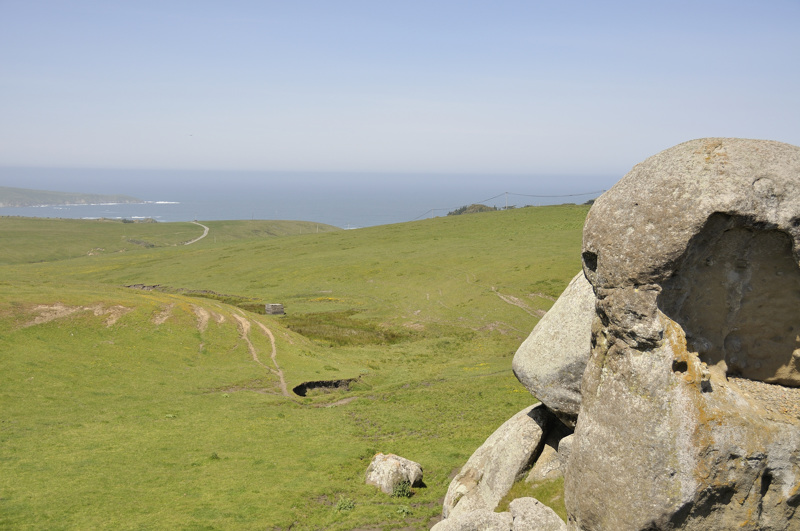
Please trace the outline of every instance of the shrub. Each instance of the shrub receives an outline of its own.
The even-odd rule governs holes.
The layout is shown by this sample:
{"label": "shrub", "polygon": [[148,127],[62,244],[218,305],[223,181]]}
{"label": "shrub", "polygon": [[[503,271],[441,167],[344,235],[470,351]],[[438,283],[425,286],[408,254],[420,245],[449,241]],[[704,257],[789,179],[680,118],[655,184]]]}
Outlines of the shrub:
{"label": "shrub", "polygon": [[496,211],[497,209],[496,207],[492,207],[481,204],[473,204],[471,205],[466,205],[458,208],[452,211],[447,214],[448,216],[475,213],[481,212]]}
{"label": "shrub", "polygon": [[355,509],[355,502],[350,498],[344,497],[340,497],[336,504],[335,510],[338,512],[346,512]]}
{"label": "shrub", "polygon": [[284,317],[284,324],[293,331],[314,340],[337,346],[379,345],[394,344],[409,339],[412,335],[405,331],[399,331],[383,328],[370,322],[352,317],[358,312],[354,310],[298,314]]}
{"label": "shrub", "polygon": [[393,491],[391,496],[398,498],[410,498],[413,493],[411,489],[411,485],[409,481],[402,481],[394,487]]}

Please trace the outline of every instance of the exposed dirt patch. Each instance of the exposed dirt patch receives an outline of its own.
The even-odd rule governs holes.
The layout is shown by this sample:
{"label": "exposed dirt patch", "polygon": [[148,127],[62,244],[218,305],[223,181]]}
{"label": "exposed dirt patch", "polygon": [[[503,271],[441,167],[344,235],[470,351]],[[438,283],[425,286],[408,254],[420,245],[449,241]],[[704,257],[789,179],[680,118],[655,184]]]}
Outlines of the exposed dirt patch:
{"label": "exposed dirt patch", "polygon": [[65,317],[81,310],[81,307],[70,307],[59,303],[52,305],[39,305],[32,309],[40,314],[29,322],[24,325],[26,327],[45,323]]}
{"label": "exposed dirt patch", "polygon": [[163,324],[171,315],[173,309],[175,305],[173,304],[169,304],[162,309],[162,311],[155,315],[152,320],[152,323],[159,325]]}
{"label": "exposed dirt patch", "polygon": [[536,292],[528,294],[528,297],[533,299],[536,298],[541,298],[549,300],[553,302],[557,301],[556,297],[551,296],[540,292]]}
{"label": "exposed dirt patch", "polygon": [[94,314],[95,316],[103,315],[107,315],[106,322],[106,326],[109,327],[115,324],[119,318],[133,310],[133,308],[129,308],[119,305],[112,306],[107,308],[106,309],[99,305],[93,308]]}
{"label": "exposed dirt patch", "polygon": [[287,397],[291,397],[288,391],[282,371],[277,362],[277,351],[274,337],[270,330],[261,323],[257,323],[265,334],[269,337],[272,348],[271,359],[276,368],[274,369],[263,363],[260,359],[256,348],[250,340],[249,335],[251,327],[250,321],[246,317],[235,314],[233,316],[239,324],[242,339],[246,342],[247,346],[253,360],[258,364],[279,378],[281,390],[282,394]]}
{"label": "exposed dirt patch", "polygon": [[271,359],[275,367],[275,372],[278,376],[280,381],[281,391],[283,395],[289,397],[289,394],[282,370],[279,365],[277,359],[277,349],[274,335],[262,322],[256,322],[265,334],[270,339],[272,351],[271,355]]}
{"label": "exposed dirt patch", "polygon": [[251,325],[249,320],[242,316],[234,314],[233,316],[238,323],[239,324],[240,334],[242,338],[248,346],[248,350],[252,358],[256,363],[269,370],[270,368],[265,365],[260,361],[255,348],[249,338],[249,336]]}
{"label": "exposed dirt patch", "polygon": [[193,305],[192,308],[194,312],[197,317],[197,328],[200,332],[204,332],[207,328],[210,317],[210,313],[205,309],[199,306]]}
{"label": "exposed dirt patch", "polygon": [[33,319],[22,326],[27,327],[42,324],[74,314],[78,312],[90,311],[96,316],[106,316],[105,323],[108,328],[117,322],[119,318],[133,309],[118,305],[106,307],[100,304],[89,306],[67,306],[61,303],[57,303],[52,305],[38,305],[32,310],[40,314]]}
{"label": "exposed dirt patch", "polygon": [[314,502],[324,505],[330,506],[334,506],[335,505],[335,501],[330,497],[326,495],[321,495],[314,498]]}

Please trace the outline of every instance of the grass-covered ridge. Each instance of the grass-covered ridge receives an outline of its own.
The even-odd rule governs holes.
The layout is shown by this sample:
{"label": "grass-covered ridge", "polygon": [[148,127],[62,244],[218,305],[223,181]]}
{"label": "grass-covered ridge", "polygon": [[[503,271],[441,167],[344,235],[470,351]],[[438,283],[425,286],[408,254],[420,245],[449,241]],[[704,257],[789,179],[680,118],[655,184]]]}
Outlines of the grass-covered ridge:
{"label": "grass-covered ridge", "polygon": [[[3,251],[0,255],[0,264],[8,264],[53,261],[106,254],[131,252],[146,249],[181,245],[201,236],[204,230],[200,225],[187,222],[165,223],[124,223],[118,220],[104,219],[91,220],[9,217],[0,217],[0,235],[2,235]],[[210,221],[203,223],[213,231],[209,233],[211,242],[245,242],[253,240],[300,234],[329,232],[340,229],[329,225],[298,221]]]}
{"label": "grass-covered ridge", "polygon": [[[581,230],[587,207],[562,206],[529,208],[327,233],[308,227],[299,234],[268,237],[236,222],[201,222],[211,228],[208,237],[190,246],[165,245],[94,254],[49,251],[55,242],[0,268],[0,528],[65,529],[283,529],[426,528],[439,511],[450,476],[494,429],[533,400],[509,370],[513,352],[579,268]],[[391,498],[364,484],[366,466],[376,451],[397,453],[423,464],[427,488],[415,489],[411,498]],[[285,304],[287,317],[259,315],[223,301],[173,292],[125,288],[132,283],[198,290]],[[282,392],[306,381],[354,379],[349,389],[315,390],[303,398]],[[167,226],[181,242],[198,236],[203,229],[191,224],[154,224]],[[24,232],[34,248],[50,235]],[[78,240],[91,249],[95,235],[89,229]]]}

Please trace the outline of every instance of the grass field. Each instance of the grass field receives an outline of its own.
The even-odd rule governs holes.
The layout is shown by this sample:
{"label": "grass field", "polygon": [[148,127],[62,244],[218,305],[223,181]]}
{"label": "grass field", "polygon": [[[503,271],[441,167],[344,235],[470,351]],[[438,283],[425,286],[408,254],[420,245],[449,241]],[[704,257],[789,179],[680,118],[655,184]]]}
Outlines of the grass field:
{"label": "grass field", "polygon": [[[192,224],[135,224],[0,218],[0,235],[5,252],[0,262],[0,529],[426,529],[437,517],[451,476],[494,429],[534,400],[510,373],[512,354],[580,266],[581,229],[588,207],[564,205],[455,216],[348,231],[311,223],[238,221],[201,223],[210,227],[209,237],[189,246],[177,245],[201,235],[202,228]],[[364,484],[364,472],[374,452],[396,453],[423,464],[425,488],[415,488],[411,498],[391,498]],[[300,398],[290,390],[305,381],[355,379],[349,389],[315,390]],[[237,300],[284,303],[287,316],[269,316],[243,310]],[[162,291],[126,288],[134,284],[162,286]],[[129,239],[151,242],[153,246],[129,245]]]}

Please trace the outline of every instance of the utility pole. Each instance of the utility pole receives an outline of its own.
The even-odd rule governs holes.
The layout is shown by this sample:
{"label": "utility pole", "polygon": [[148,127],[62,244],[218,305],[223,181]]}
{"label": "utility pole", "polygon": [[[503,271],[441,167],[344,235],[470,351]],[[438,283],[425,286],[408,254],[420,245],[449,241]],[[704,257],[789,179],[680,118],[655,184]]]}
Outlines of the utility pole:
{"label": "utility pole", "polygon": [[506,198],[505,204],[505,210],[508,210],[508,192],[505,192],[505,200]]}

